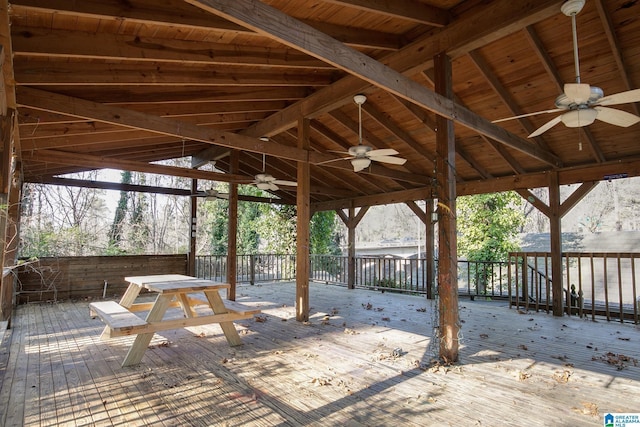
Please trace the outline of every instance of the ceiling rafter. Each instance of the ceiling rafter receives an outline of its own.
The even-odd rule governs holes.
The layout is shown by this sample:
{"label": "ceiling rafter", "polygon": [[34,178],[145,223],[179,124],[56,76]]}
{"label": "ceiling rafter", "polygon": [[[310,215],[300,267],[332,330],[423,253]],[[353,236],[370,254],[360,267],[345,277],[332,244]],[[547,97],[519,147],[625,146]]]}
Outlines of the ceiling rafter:
{"label": "ceiling rafter", "polygon": [[[602,0],[595,0],[596,7],[602,23],[604,31],[610,46],[611,52],[614,58],[623,83],[625,90],[629,90],[633,89],[621,50],[619,44],[617,36],[614,29],[609,15],[603,4]],[[640,110],[637,103],[632,103],[630,105],[636,115],[640,115]]]}
{"label": "ceiling rafter", "polygon": [[[371,103],[367,103],[362,106],[363,111],[367,113],[370,117],[394,136],[402,141],[413,150],[422,158],[431,164],[434,165],[435,154],[426,148],[412,137],[409,133],[405,131],[388,117],[387,117]],[[407,169],[411,168],[411,164],[406,164]]]}
{"label": "ceiling rafter", "polygon": [[[20,13],[20,9],[28,9],[50,11],[60,15],[77,15],[90,16],[97,19],[134,22],[144,25],[164,26],[170,29],[178,25],[185,29],[190,28],[194,30],[217,31],[228,33],[236,33],[248,36],[258,36],[242,26],[233,23],[221,18],[204,16],[185,2],[178,0],[165,0],[166,7],[160,9],[156,0],[137,0],[135,7],[117,0],[56,0],[55,6],[48,0],[12,0],[12,7],[16,8],[16,13]],[[306,21],[310,25],[316,25],[320,31],[330,34],[347,44],[357,47],[363,47],[388,50],[396,50],[402,45],[401,38],[392,34],[334,25],[328,25],[320,22]]]}
{"label": "ceiling rafter", "polygon": [[[368,84],[373,84],[437,113],[553,166],[562,164],[556,156],[535,146],[528,141],[509,133],[502,128],[408,79],[393,69],[397,67],[400,71],[413,70],[416,66],[432,63],[428,51],[436,55],[437,43],[430,47],[424,44],[426,40],[421,40],[384,59],[387,66],[348,48],[327,36],[280,12],[253,1],[249,2],[255,10],[261,10],[261,14],[252,14],[244,11],[242,5],[229,4],[229,0],[214,3],[208,0],[186,0],[211,12],[242,23],[253,30],[260,31],[286,44],[329,62],[352,74],[354,81],[343,79],[328,87],[325,100],[318,92],[308,98],[308,103],[316,103],[317,108],[312,108],[308,105],[292,107],[272,116],[243,133],[248,134],[272,135],[293,126],[299,115],[291,116],[295,112],[304,111],[306,116],[316,113],[325,112],[344,104],[344,98],[338,98],[339,87],[345,87],[350,96],[367,88]],[[558,7],[559,1],[539,2],[537,14],[528,9],[529,14],[514,21],[519,3],[503,4],[499,1],[491,4],[494,8],[503,7],[512,13],[504,16],[500,30],[494,30],[494,35],[504,36],[508,30],[525,27],[533,19],[541,19],[552,11],[551,5]],[[476,33],[471,41],[458,46],[450,39],[451,52],[458,53],[462,50],[476,48],[478,38]],[[475,16],[474,29],[481,22],[494,29],[496,14],[505,12],[495,8],[492,20],[484,23],[482,14]],[[435,35],[434,39],[451,35],[447,30],[458,28],[461,23],[470,24],[466,20],[461,19]],[[406,54],[412,53],[418,44],[421,52],[410,59],[415,62],[408,66]],[[295,32],[278,33],[277,28],[296,28]],[[313,34],[313,37],[298,37],[294,34]],[[469,29],[460,32],[456,37],[466,36]],[[423,59],[419,65],[415,63],[417,57]],[[481,28],[483,33],[489,32],[487,28]],[[492,37],[487,36],[486,41]]]}
{"label": "ceiling rafter", "polygon": [[[519,173],[523,173],[524,169],[520,166],[513,156],[510,154],[505,145],[499,143],[484,135],[480,134],[480,139],[490,145],[501,158],[510,165],[511,169]],[[474,160],[470,158],[467,153],[462,152],[461,157],[469,164],[476,169],[477,172],[482,176],[490,177],[490,175],[487,170]],[[433,74],[433,70],[425,70],[420,74],[433,86],[435,86]],[[464,106],[464,104],[460,98],[454,94],[454,100],[458,103]],[[456,144],[456,149],[458,152],[459,144]],[[436,127],[434,122],[434,128]]]}
{"label": "ceiling rafter", "polygon": [[57,58],[97,59],[139,63],[143,62],[158,63],[171,63],[187,65],[261,66],[266,68],[303,69],[334,69],[329,64],[300,53],[293,49],[282,49],[251,47],[221,43],[146,37],[127,35],[83,32],[54,29],[39,32],[31,27],[11,26],[14,55],[19,56]]}
{"label": "ceiling rafter", "polygon": [[[469,51],[469,57],[487,83],[501,100],[508,108],[513,117],[518,115],[525,114],[515,102],[510,94],[498,79],[495,73],[489,66],[482,56],[477,50]],[[533,133],[536,129],[536,128],[527,117],[523,117],[518,119],[521,124],[529,134]],[[547,145],[542,136],[539,136],[534,139],[544,150],[551,151],[550,147]]]}
{"label": "ceiling rafter", "polygon": [[[342,180],[343,183],[357,193],[361,193],[363,185],[373,185],[380,191],[384,191],[384,186],[379,181],[377,177],[373,176],[362,177],[357,173],[353,179],[346,180]],[[310,121],[310,128],[346,151],[351,146],[334,132],[315,120]],[[322,168],[318,167],[318,171],[315,173],[323,173]],[[340,161],[347,162],[347,160],[337,160]]]}
{"label": "ceiling rafter", "polygon": [[247,86],[251,87],[262,86],[271,87],[275,85],[282,86],[323,87],[332,83],[334,72],[318,70],[312,74],[304,71],[256,70],[232,70],[227,68],[225,72],[206,70],[199,68],[180,67],[176,65],[163,66],[156,64],[108,64],[77,62],[68,62],[54,63],[46,61],[29,61],[15,66],[15,71],[20,77],[19,84],[34,86],[110,86],[124,87],[129,86],[167,86],[175,88],[182,86],[212,87],[225,86],[238,87]]}
{"label": "ceiling rafter", "polygon": [[365,11],[372,11],[386,16],[404,19],[422,24],[439,27],[445,26],[450,21],[450,16],[448,11],[422,3],[417,3],[406,0],[395,0],[391,2],[384,0],[324,0],[325,2],[345,5]]}

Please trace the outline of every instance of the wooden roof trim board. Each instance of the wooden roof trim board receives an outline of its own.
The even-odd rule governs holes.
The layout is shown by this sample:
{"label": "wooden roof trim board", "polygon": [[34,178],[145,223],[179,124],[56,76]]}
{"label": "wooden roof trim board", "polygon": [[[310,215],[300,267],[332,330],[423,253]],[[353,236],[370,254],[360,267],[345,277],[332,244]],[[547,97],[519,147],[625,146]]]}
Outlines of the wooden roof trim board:
{"label": "wooden roof trim board", "polygon": [[[492,1],[489,9],[470,18],[460,20],[453,23],[434,36],[419,40],[383,59],[384,65],[349,48],[308,26],[265,5],[246,0],[235,4],[229,0],[214,2],[207,0],[186,0],[215,14],[221,15],[272,37],[285,44],[329,62],[354,75],[342,79],[323,90],[319,90],[305,100],[275,114],[243,132],[248,135],[272,135],[293,126],[301,113],[308,117],[332,110],[346,103],[346,97],[365,89],[372,83],[420,106],[435,112],[555,167],[562,164],[558,157],[506,131],[502,128],[412,81],[392,69],[402,72],[413,71],[416,66],[427,68],[441,45],[449,46],[448,53],[463,54],[477,47],[481,41],[486,43],[546,17],[556,14],[561,1],[537,2],[533,12],[529,3],[525,7],[519,2]],[[261,15],[251,13],[252,8],[260,8]],[[294,34],[314,35],[312,37],[299,37]],[[487,34],[486,38],[478,37],[478,32]],[[460,29],[461,24],[471,28]],[[252,4],[244,11],[245,4]],[[477,32],[471,35],[474,28]]]}

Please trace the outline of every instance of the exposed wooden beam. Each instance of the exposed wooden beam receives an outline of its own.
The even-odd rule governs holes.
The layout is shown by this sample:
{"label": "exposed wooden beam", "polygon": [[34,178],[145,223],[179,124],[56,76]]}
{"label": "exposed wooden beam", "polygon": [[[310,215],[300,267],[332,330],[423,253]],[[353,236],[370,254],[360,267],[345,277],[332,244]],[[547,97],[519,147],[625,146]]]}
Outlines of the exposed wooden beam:
{"label": "exposed wooden beam", "polygon": [[[359,78],[475,131],[503,143],[555,167],[560,166],[561,162],[558,157],[516,136],[465,108],[429,90],[386,65],[350,48],[305,24],[290,17],[273,8],[254,0],[235,1],[231,0],[186,0],[190,3],[198,6],[212,13],[226,18],[287,45],[323,60]],[[424,59],[425,53],[420,51],[420,57]]]}
{"label": "exposed wooden beam", "polygon": [[240,175],[219,173],[194,169],[190,169],[171,166],[117,159],[109,157],[86,155],[54,150],[41,150],[28,154],[23,154],[24,158],[43,162],[52,162],[58,164],[67,164],[77,166],[99,169],[108,168],[115,169],[175,176],[224,182],[244,182],[251,181],[251,177]]}
{"label": "exposed wooden beam", "polygon": [[[495,72],[491,70],[489,66],[482,56],[477,50],[474,50],[468,53],[472,62],[476,67],[482,76],[492,89],[501,100],[508,108],[513,116],[517,116],[524,113],[514,101],[512,96],[509,92],[498,79]],[[518,120],[529,134],[533,133],[537,129],[526,116]],[[535,137],[535,140],[544,150],[551,151],[549,147],[545,142],[542,136]]]}
{"label": "exposed wooden beam", "polygon": [[[611,52],[615,60],[621,79],[624,84],[625,90],[630,90],[634,89],[631,83],[628,70],[626,66],[618,38],[615,32],[614,26],[602,0],[595,0],[595,4],[599,15],[603,25],[604,31],[610,46]],[[637,115],[640,115],[640,110],[638,107],[638,103],[632,103],[633,112]]]}
{"label": "exposed wooden beam", "polygon": [[161,86],[178,87],[182,86],[211,87],[235,87],[282,86],[321,87],[329,85],[333,80],[333,71],[316,70],[312,73],[296,70],[295,71],[234,69],[228,67],[223,71],[213,71],[197,67],[180,67],[174,64],[165,65],[153,64],[92,64],[84,62],[56,62],[31,60],[17,63],[14,67],[15,77],[18,84],[33,86],[113,86],[117,87],[136,86]]}
{"label": "exposed wooden beam", "polygon": [[447,10],[428,5],[423,3],[407,0],[395,0],[391,1],[383,0],[324,0],[325,2],[345,5],[365,11],[370,11],[390,17],[403,19],[431,26],[442,27],[448,24],[450,18]]}
{"label": "exposed wooden beam", "polygon": [[93,33],[52,29],[43,30],[31,27],[12,26],[12,39],[14,54],[19,57],[48,57],[95,59],[140,62],[234,66],[257,66],[269,68],[333,69],[330,65],[316,59],[300,53],[293,49],[283,49],[252,47],[222,43],[156,38],[119,34]]}
{"label": "exposed wooden beam", "polygon": [[545,202],[541,200],[534,194],[530,190],[526,189],[516,189],[515,191],[523,198],[532,205],[539,211],[546,216],[549,217],[551,213],[549,206]]}
{"label": "exposed wooden beam", "polygon": [[[619,177],[635,177],[640,176],[640,158],[634,158],[624,161],[615,161],[602,163],[595,166],[589,165],[570,167],[558,169],[558,180],[560,185],[576,184],[586,182],[607,180]],[[486,180],[466,181],[457,183],[457,196],[500,192],[521,189],[528,189],[545,187],[548,183],[547,172],[535,172],[516,175],[499,177]]]}
{"label": "exposed wooden beam", "polygon": [[[465,14],[435,34],[428,34],[419,38],[399,51],[390,54],[381,59],[383,63],[407,75],[414,75],[433,66],[432,57],[447,46],[449,57],[456,58],[525,27],[556,14],[563,0],[551,0],[543,2],[536,2],[533,8],[531,3],[502,0],[493,2],[476,13]],[[303,114],[307,117],[312,118],[335,109],[351,101],[354,94],[366,91],[370,84],[353,76],[347,76],[328,87],[318,91],[308,97],[273,115],[243,132],[251,136],[274,135],[294,126],[299,115]]]}
{"label": "exposed wooden beam", "polygon": [[308,160],[308,153],[293,147],[288,147],[263,141],[258,139],[201,127],[180,121],[159,117],[112,106],[108,106],[93,102],[31,88],[18,87],[19,104],[42,110],[57,112],[141,130],[145,130],[188,140],[194,140],[221,146],[277,156],[293,160]]}
{"label": "exposed wooden beam", "polygon": [[374,206],[397,203],[403,203],[410,200],[424,200],[431,196],[431,186],[416,189],[404,190],[374,195],[356,197],[349,199],[345,199],[314,203],[312,206],[313,212],[342,209],[347,209],[351,207]]}
{"label": "exposed wooden beam", "polygon": [[[55,4],[49,0],[12,0],[11,4],[16,14],[24,10],[36,10],[50,12],[63,17],[68,16],[72,18],[76,15],[91,17],[102,20],[172,28],[178,25],[185,31],[219,32],[227,35],[235,33],[245,36],[259,36],[244,27],[218,17],[203,16],[198,10],[179,0],[165,0],[160,4],[155,0],[136,0],[135,4],[122,2],[118,0],[56,0]],[[357,47],[364,47],[377,49],[394,50],[400,47],[400,37],[392,34],[334,25],[326,25],[316,21],[305,21],[309,24],[317,26],[319,30],[329,34],[347,44]]]}
{"label": "exposed wooden beam", "polygon": [[363,111],[367,113],[372,118],[389,132],[397,138],[402,141],[413,150],[421,157],[433,165],[434,163],[435,154],[426,148],[412,137],[411,135],[391,120],[391,118],[387,117],[373,105],[369,103],[365,103],[362,107]]}
{"label": "exposed wooden beam", "polygon": [[43,177],[37,180],[26,181],[36,184],[43,184],[64,186],[86,188],[91,188],[109,190],[134,192],[183,196],[189,196],[192,194],[190,190],[184,189],[150,186],[131,184],[109,182],[56,177]]}
{"label": "exposed wooden beam", "polygon": [[564,216],[574,207],[600,183],[597,181],[593,181],[589,182],[584,182],[565,199],[562,203],[560,209],[560,214],[562,218]]}

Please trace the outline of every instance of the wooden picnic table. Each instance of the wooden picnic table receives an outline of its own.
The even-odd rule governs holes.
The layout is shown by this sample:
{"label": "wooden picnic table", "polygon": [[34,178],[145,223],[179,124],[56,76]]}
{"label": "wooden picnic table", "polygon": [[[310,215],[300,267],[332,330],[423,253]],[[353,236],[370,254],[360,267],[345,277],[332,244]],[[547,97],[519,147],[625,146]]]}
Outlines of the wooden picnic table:
{"label": "wooden picnic table", "polygon": [[[220,289],[228,289],[231,285],[184,275],[173,274],[125,277],[130,284],[119,302],[111,301],[94,302],[90,304],[90,313],[92,317],[98,316],[106,325],[100,339],[129,335],[137,335],[122,364],[122,367],[139,364],[155,332],[214,323],[219,323],[228,342],[232,347],[243,344],[232,321],[250,318],[261,310],[231,301],[223,301],[219,293]],[[154,302],[135,302],[143,288],[158,294]],[[184,318],[165,318],[168,307],[182,307]],[[194,308],[199,305],[207,305],[211,313],[198,315]],[[142,311],[149,311],[144,319],[135,313]],[[193,294],[204,294],[204,298],[196,298]]]}

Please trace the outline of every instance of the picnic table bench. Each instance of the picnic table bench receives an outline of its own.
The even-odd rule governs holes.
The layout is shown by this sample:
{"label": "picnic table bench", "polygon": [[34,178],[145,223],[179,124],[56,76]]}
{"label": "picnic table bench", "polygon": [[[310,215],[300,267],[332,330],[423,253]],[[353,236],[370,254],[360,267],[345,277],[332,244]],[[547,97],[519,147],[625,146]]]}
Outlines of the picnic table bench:
{"label": "picnic table bench", "polygon": [[[235,346],[242,344],[233,321],[251,318],[256,314],[261,313],[259,309],[233,301],[223,301],[219,293],[220,289],[228,289],[231,285],[182,275],[152,275],[125,277],[129,285],[120,302],[110,301],[93,302],[89,304],[91,318],[99,317],[105,324],[101,339],[130,335],[137,335],[124,360],[122,366],[139,364],[154,334],[161,331],[215,323],[219,323],[229,344]],[[154,302],[135,302],[143,288],[158,294]],[[168,307],[181,307],[184,317],[180,318],[165,318]],[[208,306],[210,314],[197,315],[195,306]],[[146,318],[142,318],[135,312],[148,311]],[[204,298],[194,296],[199,294],[204,294]]]}

